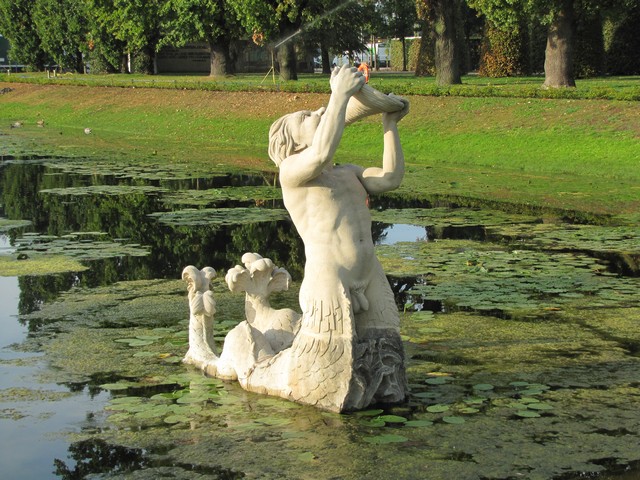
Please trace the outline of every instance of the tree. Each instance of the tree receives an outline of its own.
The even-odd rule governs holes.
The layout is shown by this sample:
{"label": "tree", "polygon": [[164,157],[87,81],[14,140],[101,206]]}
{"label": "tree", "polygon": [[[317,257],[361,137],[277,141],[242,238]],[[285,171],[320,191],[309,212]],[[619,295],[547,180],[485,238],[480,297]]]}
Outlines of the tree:
{"label": "tree", "polygon": [[296,61],[294,42],[298,30],[303,20],[301,2],[282,0],[229,0],[230,4],[235,11],[241,23],[257,43],[270,41],[270,46],[275,52],[280,68],[280,79],[285,80],[297,80]]}
{"label": "tree", "polygon": [[544,87],[575,87],[574,58],[575,12],[573,0],[557,0],[556,4],[551,7],[549,11],[550,16],[544,67],[545,75]]}
{"label": "tree", "polygon": [[518,75],[522,74],[525,69],[525,58],[524,46],[526,38],[524,33],[526,26],[507,30],[495,27],[491,21],[486,21],[482,40],[480,61],[478,73],[483,76],[492,77],[504,77]]}
{"label": "tree", "polygon": [[327,62],[329,47],[325,45],[331,42],[334,49],[338,45],[344,45],[345,38],[356,39],[358,44],[362,44],[362,36],[359,30],[358,17],[349,17],[348,12],[357,12],[359,7],[358,2],[345,2],[341,0],[228,0],[232,5],[246,30],[264,40],[273,50],[277,59],[282,80],[297,80],[297,68],[296,45],[306,36],[312,38],[309,32],[323,23],[328,26],[339,16],[345,21],[336,23],[347,27],[328,30],[329,35],[324,37]]}
{"label": "tree", "polygon": [[637,28],[640,23],[640,1],[628,1],[625,5],[621,5],[614,9],[607,9],[604,13],[604,20],[605,48],[607,68],[608,73],[614,75],[640,75],[640,37],[637,33]]}
{"label": "tree", "polygon": [[112,1],[96,0],[85,0],[88,25],[87,23],[88,32],[87,36],[88,52],[92,72],[115,73],[128,73],[128,48],[127,44],[124,40],[117,38],[114,34],[114,27],[109,15],[104,13],[114,6]]}
{"label": "tree", "polygon": [[165,25],[167,29],[167,36],[162,40],[161,45],[170,44],[178,47],[195,40],[206,41],[210,49],[210,76],[223,76],[234,72],[234,63],[230,48],[233,40],[238,39],[241,34],[241,27],[234,10],[226,0],[170,0],[166,5],[165,11],[167,18]]}
{"label": "tree", "polygon": [[142,55],[140,70],[144,73],[153,74],[157,73],[156,55],[160,47],[163,36],[163,23],[164,19],[162,14],[166,9],[167,0],[88,0],[90,5],[90,12],[100,24],[107,26],[109,32],[115,39],[125,42],[129,53]]}
{"label": "tree", "polygon": [[34,22],[32,15],[33,0],[0,0],[0,30],[4,36],[8,39],[11,45],[10,56],[12,63],[19,63],[31,66],[34,70],[42,71],[50,58],[42,47],[42,43]]}
{"label": "tree", "polygon": [[436,74],[436,84],[441,85],[461,84],[461,76],[460,69],[462,52],[460,39],[461,35],[460,4],[459,0],[416,0],[418,16],[424,21],[429,23],[433,29],[435,53],[434,59]]}
{"label": "tree", "polygon": [[378,12],[385,21],[386,27],[385,31],[382,35],[396,38],[400,38],[402,45],[403,58],[402,59],[402,70],[407,71],[407,52],[405,38],[414,34],[416,24],[417,20],[415,0],[391,0],[393,1],[380,2],[380,9]]}
{"label": "tree", "polygon": [[81,0],[37,0],[33,3],[32,12],[33,20],[37,29],[43,47],[60,67],[71,69],[78,73],[84,73],[83,51],[87,50],[86,32],[87,34],[85,6]]}
{"label": "tree", "polygon": [[508,30],[517,25],[518,16],[523,12],[533,20],[540,21],[548,26],[545,56],[545,76],[544,87],[575,87],[575,75],[574,64],[576,33],[576,19],[581,16],[593,15],[598,11],[616,6],[638,4],[637,0],[485,0],[467,0],[470,5],[488,18],[496,27]]}
{"label": "tree", "polygon": [[329,53],[343,54],[345,52],[360,52],[367,49],[365,39],[369,37],[376,16],[375,7],[372,2],[345,2],[338,0],[325,0],[323,10],[328,13],[318,15],[304,27],[304,40],[312,45],[319,45],[321,53],[323,73],[330,74],[331,66]]}

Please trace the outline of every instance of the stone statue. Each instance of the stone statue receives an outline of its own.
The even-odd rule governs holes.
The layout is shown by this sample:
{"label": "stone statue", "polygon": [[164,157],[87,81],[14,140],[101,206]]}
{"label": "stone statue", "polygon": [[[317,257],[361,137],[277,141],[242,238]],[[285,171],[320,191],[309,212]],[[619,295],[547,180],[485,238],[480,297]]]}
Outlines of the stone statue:
{"label": "stone statue", "polygon": [[291,346],[293,339],[299,328],[300,314],[291,309],[284,309],[276,310],[271,307],[268,298],[272,292],[288,290],[291,280],[291,276],[285,269],[276,267],[270,259],[265,259],[255,253],[246,253],[242,258],[245,268],[237,266],[229,270],[225,278],[229,289],[233,292],[246,292],[245,303],[245,311],[247,322],[263,334],[274,352],[278,352]]}
{"label": "stone statue", "polygon": [[199,366],[215,357],[214,327],[215,301],[213,294],[210,289],[211,280],[217,276],[214,268],[206,267],[200,270],[193,266],[186,266],[182,273],[182,279],[187,282],[190,311],[189,330],[189,349],[183,361],[185,363]]}
{"label": "stone statue", "polygon": [[[279,168],[279,176],[285,205],[304,243],[306,259],[304,275],[299,298],[302,315],[299,320],[288,312],[280,319],[272,310],[267,301],[269,290],[249,291],[242,267],[231,269],[227,275],[227,283],[233,291],[240,284],[247,293],[246,310],[247,318],[226,336],[222,354],[199,365],[207,374],[237,380],[246,390],[275,395],[335,412],[361,409],[375,403],[399,403],[407,397],[403,347],[399,332],[399,316],[392,292],[379,262],[374,254],[368,196],[398,188],[404,175],[404,160],[396,124],[408,113],[408,101],[399,97],[383,95],[366,85],[362,73],[351,67],[345,66],[333,70],[330,82],[332,92],[327,106],[314,112],[304,111],[286,115],[272,125],[269,135],[269,155]],[[384,147],[382,166],[366,168],[354,165],[333,166],[333,158],[347,124],[372,113],[382,113]],[[255,254],[242,257],[249,273],[255,276],[259,269],[249,268],[248,261],[270,263]],[[282,282],[274,277],[270,282]]]}

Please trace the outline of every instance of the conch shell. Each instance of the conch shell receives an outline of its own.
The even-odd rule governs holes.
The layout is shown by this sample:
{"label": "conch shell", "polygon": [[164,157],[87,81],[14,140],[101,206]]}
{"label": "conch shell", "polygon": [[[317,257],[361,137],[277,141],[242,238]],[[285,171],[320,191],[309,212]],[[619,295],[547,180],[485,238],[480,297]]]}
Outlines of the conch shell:
{"label": "conch shell", "polygon": [[358,92],[351,97],[347,106],[345,120],[346,126],[368,116],[386,112],[388,113],[402,110],[405,104],[397,97],[385,94],[373,88],[367,84],[364,84],[359,92]]}

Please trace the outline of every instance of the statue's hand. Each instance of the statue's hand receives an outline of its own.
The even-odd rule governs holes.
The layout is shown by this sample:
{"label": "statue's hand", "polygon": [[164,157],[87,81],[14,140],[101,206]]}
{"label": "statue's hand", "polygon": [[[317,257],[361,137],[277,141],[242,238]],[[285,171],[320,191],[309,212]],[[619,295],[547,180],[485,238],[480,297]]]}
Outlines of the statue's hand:
{"label": "statue's hand", "polygon": [[398,111],[386,113],[383,114],[383,123],[393,122],[398,123],[403,117],[407,115],[409,111],[409,104],[408,100],[402,97],[397,96],[390,92],[389,96],[394,98],[400,100],[404,105],[402,109]]}
{"label": "statue's hand", "polygon": [[365,83],[365,79],[362,72],[357,70],[355,67],[350,67],[346,64],[341,67],[335,67],[332,73],[330,81],[331,89],[333,93],[342,94],[349,97],[359,91]]}

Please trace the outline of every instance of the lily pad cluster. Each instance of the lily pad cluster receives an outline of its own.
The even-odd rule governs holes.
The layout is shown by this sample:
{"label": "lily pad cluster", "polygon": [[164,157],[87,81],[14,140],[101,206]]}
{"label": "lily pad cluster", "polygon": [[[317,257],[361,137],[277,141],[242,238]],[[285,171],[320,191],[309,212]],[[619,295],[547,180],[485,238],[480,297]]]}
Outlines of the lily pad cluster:
{"label": "lily pad cluster", "polygon": [[442,302],[446,309],[462,309],[514,316],[544,316],[561,309],[587,307],[613,307],[637,305],[640,301],[640,279],[620,277],[608,271],[604,263],[590,256],[583,254],[526,250],[510,250],[498,245],[484,245],[480,249],[472,242],[442,240],[437,242],[422,244],[403,243],[390,246],[380,246],[377,251],[388,274],[405,277],[411,273],[419,277],[419,281],[408,290],[419,299]]}
{"label": "lily pad cluster", "polygon": [[[194,167],[185,163],[172,163],[171,165],[150,163],[132,164],[116,160],[84,159],[64,159],[64,161],[48,162],[44,160],[39,161],[47,166],[60,172],[81,175],[93,176],[97,174],[103,177],[112,177],[118,179],[141,179],[153,181],[180,180],[188,180],[200,176],[212,177],[211,171],[203,172],[194,172]],[[226,178],[226,172],[221,172],[219,177]]]}
{"label": "lily pad cluster", "polygon": [[45,194],[68,196],[102,195],[104,196],[121,195],[142,194],[146,195],[157,194],[167,191],[166,189],[149,185],[90,185],[90,186],[44,189],[39,192]]}
{"label": "lily pad cluster", "polygon": [[[229,402],[229,394],[224,388],[222,381],[200,376],[184,374],[165,377],[164,381],[155,385],[156,389],[164,387],[166,391],[154,394],[149,397],[139,396],[117,396],[112,399],[106,409],[112,413],[109,417],[109,421],[115,423],[139,423],[147,425],[160,422],[171,425],[189,423],[198,419],[203,421],[207,418],[207,404],[224,404]],[[139,384],[128,382],[117,382],[119,383],[101,385],[101,388],[114,392],[124,392],[136,388]]]}
{"label": "lily pad cluster", "polygon": [[182,205],[197,206],[211,206],[223,202],[233,201],[236,202],[250,202],[254,203],[258,206],[272,200],[279,200],[283,197],[280,188],[265,186],[243,186],[239,187],[211,188],[204,190],[183,190],[177,191],[163,197],[163,202],[170,206]]}
{"label": "lily pad cluster", "polygon": [[496,210],[461,208],[433,207],[435,208],[411,208],[376,210],[372,211],[372,218],[376,221],[392,224],[402,223],[435,228],[480,226],[484,227],[504,225],[523,224],[527,225],[540,223],[541,219],[535,216],[520,214],[511,214]]}
{"label": "lily pad cluster", "polygon": [[272,209],[241,207],[237,208],[219,208],[187,209],[168,212],[158,212],[148,215],[152,218],[156,219],[162,223],[173,227],[196,226],[227,226],[276,221],[286,219],[288,215],[285,209]]}
{"label": "lily pad cluster", "polygon": [[28,233],[16,240],[17,253],[30,257],[41,255],[62,255],[83,261],[126,256],[145,256],[149,254],[148,248],[136,243],[129,243],[125,241],[111,240],[105,232],[78,232],[60,236],[55,236],[32,233]]}
{"label": "lily pad cluster", "polygon": [[30,226],[32,222],[27,220],[13,220],[5,218],[0,218],[0,234],[4,234],[14,229],[18,229]]}

